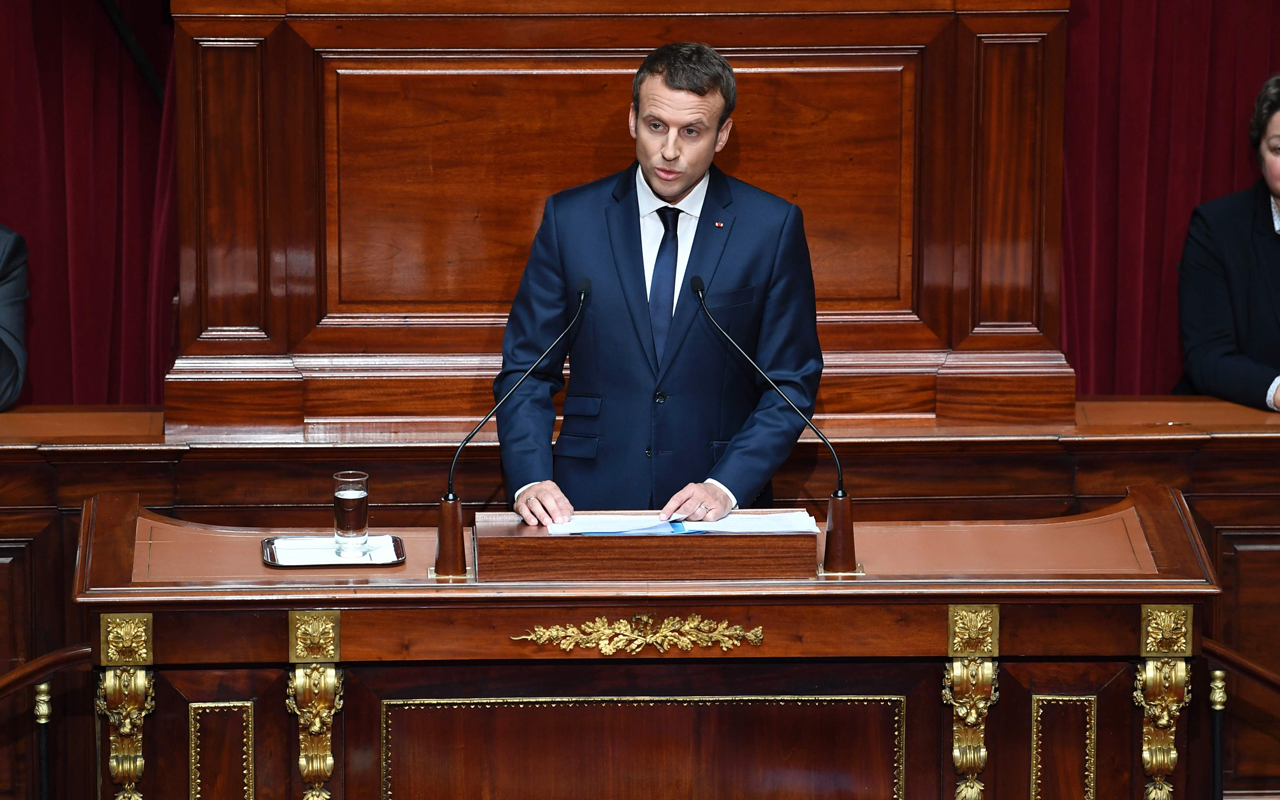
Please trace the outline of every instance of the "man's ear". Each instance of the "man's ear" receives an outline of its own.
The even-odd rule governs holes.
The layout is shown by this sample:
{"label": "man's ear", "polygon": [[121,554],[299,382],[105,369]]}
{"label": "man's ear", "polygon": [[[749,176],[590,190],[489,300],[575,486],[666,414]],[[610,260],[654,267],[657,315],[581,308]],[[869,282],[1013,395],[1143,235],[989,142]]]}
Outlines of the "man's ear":
{"label": "man's ear", "polygon": [[629,111],[629,130],[633,139],[637,139],[637,131],[636,127],[637,119],[637,111],[636,106],[632,104]]}
{"label": "man's ear", "polygon": [[717,138],[715,152],[719,152],[726,146],[733,123],[733,118],[728,118],[723,124],[717,133]]}

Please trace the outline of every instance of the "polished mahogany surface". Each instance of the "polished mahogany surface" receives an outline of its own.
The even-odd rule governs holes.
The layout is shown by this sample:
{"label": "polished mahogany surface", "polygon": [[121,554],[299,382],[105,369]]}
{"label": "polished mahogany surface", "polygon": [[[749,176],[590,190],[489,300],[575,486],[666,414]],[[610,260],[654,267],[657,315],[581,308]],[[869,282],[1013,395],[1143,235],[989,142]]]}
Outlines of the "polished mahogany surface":
{"label": "polished mahogany surface", "polygon": [[[909,418],[863,424],[852,420],[826,425],[844,462],[855,520],[1024,520],[1090,512],[1122,501],[1128,487],[1160,481],[1184,492],[1225,592],[1206,617],[1206,633],[1273,671],[1280,668],[1273,576],[1280,573],[1280,465],[1274,457],[1280,438],[1276,415],[1204,398],[1086,399],[1077,404],[1075,424],[948,426]],[[0,556],[10,624],[2,658],[11,665],[90,638],[89,620],[69,602],[82,501],[100,491],[139,491],[143,505],[168,518],[217,525],[321,529],[331,524],[331,474],[342,468],[362,468],[372,474],[371,523],[376,527],[431,527],[454,443],[471,427],[465,420],[435,427],[350,425],[337,438],[333,429],[317,431],[306,441],[282,441],[260,434],[199,443],[164,437],[160,409],[17,408],[0,415]],[[1228,782],[1238,788],[1280,786],[1280,741],[1268,721],[1280,708],[1262,689],[1232,681],[1228,721]],[[805,437],[775,480],[776,503],[823,516],[834,475],[818,442]],[[476,511],[503,511],[504,496],[493,435],[486,430],[462,458],[458,482],[469,524]],[[80,753],[92,744],[91,687],[75,675],[55,679],[55,699],[68,715],[69,752]],[[403,638],[400,645],[412,652],[418,642]],[[957,564],[972,555],[954,549]],[[11,762],[14,775],[32,774]],[[1045,713],[1075,715],[1069,708]]]}
{"label": "polished mahogany surface", "polygon": [[[788,532],[784,530],[741,534],[705,532],[657,536],[640,534],[578,535],[552,535],[545,526],[527,526],[519,516],[513,513],[477,513],[470,545],[477,566],[476,575],[480,581],[646,580],[813,578],[819,562],[819,534],[815,532]],[[575,514],[575,518],[610,515],[615,512],[588,512]],[[745,510],[735,513],[747,515],[770,512]]]}
{"label": "polished mahogany surface", "polygon": [[353,427],[429,427],[482,415],[489,407],[503,328],[547,195],[627,168],[635,152],[626,128],[631,78],[646,52],[670,40],[706,41],[735,66],[740,89],[733,133],[717,161],[726,171],[801,206],[813,263],[825,372],[817,403],[820,419],[906,417],[976,421],[1071,420],[1075,377],[1059,350],[1061,169],[1067,2],[1050,0],[851,0],[652,3],[428,0],[395,1],[187,0],[174,4],[180,230],[179,358],[167,377],[164,422],[169,433],[195,439],[262,432],[304,440],[322,431],[336,437]]}
{"label": "polished mahogany surface", "polygon": [[[999,608],[990,656],[999,662],[1001,702],[986,720],[989,760],[983,779],[1009,793],[1028,787],[1038,764],[1104,796],[1129,796],[1146,780],[1134,765],[1141,743],[1132,695],[1132,664],[1148,634],[1140,610],[1142,603],[1185,604],[1188,653],[1198,651],[1204,604],[1218,592],[1210,562],[1181,495],[1165,487],[1137,487],[1110,509],[1040,522],[904,523],[866,526],[868,576],[856,579],[625,581],[437,581],[424,573],[418,546],[398,571],[269,570],[261,565],[256,543],[280,529],[234,530],[166,519],[141,507],[137,494],[101,493],[84,503],[75,594],[94,622],[121,613],[150,613],[149,658],[158,689],[143,742],[149,770],[139,788],[164,797],[189,779],[188,763],[226,764],[233,777],[251,728],[253,780],[298,786],[289,749],[298,729],[284,709],[282,679],[293,654],[291,613],[330,608],[341,614],[332,657],[344,677],[344,706],[333,716],[334,796],[721,797],[937,797],[956,781],[950,763],[952,706],[938,701],[943,672],[956,641],[949,626],[955,602]],[[1170,783],[1192,796],[1204,785],[1206,753],[1195,746],[1204,714],[1189,706],[1180,717],[1181,767]],[[619,652],[575,637],[592,625],[620,625]],[[986,554],[981,566],[962,560],[949,569],[948,532],[956,546]],[[107,665],[107,637],[92,637],[95,663]],[[1044,545],[1044,560],[1012,547],[1019,539]],[[224,796],[241,796],[241,782],[214,782]],[[430,530],[397,530],[408,540],[429,540]],[[683,631],[686,643],[653,632]]]}

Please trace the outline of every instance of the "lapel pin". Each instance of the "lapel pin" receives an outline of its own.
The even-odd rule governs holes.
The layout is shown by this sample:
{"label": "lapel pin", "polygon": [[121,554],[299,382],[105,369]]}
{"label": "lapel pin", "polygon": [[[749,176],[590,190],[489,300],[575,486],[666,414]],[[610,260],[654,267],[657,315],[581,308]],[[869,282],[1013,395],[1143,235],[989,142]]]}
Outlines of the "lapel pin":
{"label": "lapel pin", "polygon": [[723,222],[721,222],[718,221],[714,223],[717,228],[722,228],[723,226]]}

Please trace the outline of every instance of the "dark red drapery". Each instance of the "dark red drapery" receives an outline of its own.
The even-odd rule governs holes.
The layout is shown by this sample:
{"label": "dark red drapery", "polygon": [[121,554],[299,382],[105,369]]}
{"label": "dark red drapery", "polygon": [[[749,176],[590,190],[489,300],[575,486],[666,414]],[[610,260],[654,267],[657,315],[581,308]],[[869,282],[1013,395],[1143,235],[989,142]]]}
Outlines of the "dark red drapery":
{"label": "dark red drapery", "polygon": [[1076,372],[1080,394],[1159,394],[1169,392],[1181,374],[1177,311],[1177,268],[1192,209],[1206,200],[1248,187],[1258,174],[1246,135],[1256,93],[1266,78],[1280,69],[1280,2],[1274,0],[1073,0],[1069,20],[1065,146],[1063,347]]}
{"label": "dark red drapery", "polygon": [[[170,316],[177,255],[174,191],[172,114],[164,114],[98,0],[7,0],[0,4],[0,221],[24,235],[30,251],[27,338],[29,369],[22,403],[159,403],[172,338]],[[116,0],[118,6],[154,68],[173,90],[169,65],[173,31],[164,18],[165,3],[154,0]]]}

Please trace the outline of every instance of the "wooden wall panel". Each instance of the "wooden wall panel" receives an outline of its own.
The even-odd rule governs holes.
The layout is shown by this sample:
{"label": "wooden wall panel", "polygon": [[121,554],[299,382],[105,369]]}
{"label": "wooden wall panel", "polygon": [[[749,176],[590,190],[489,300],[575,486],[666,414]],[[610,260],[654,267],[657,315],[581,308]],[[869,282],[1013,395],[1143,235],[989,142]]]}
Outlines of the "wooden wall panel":
{"label": "wooden wall panel", "polygon": [[[62,549],[57,515],[46,511],[0,511],[0,675],[62,644],[62,617],[65,594],[61,577]],[[32,690],[25,690],[0,700],[0,720],[7,720],[0,728],[0,797],[4,800],[23,800],[35,796],[35,727],[33,713],[34,699]]]}
{"label": "wooden wall panel", "polygon": [[[1280,656],[1275,645],[1280,639],[1280,600],[1274,590],[1275,575],[1280,574],[1280,530],[1273,526],[1218,527],[1221,578],[1225,592],[1220,608],[1221,641],[1227,645],[1270,670],[1280,670]],[[1227,724],[1233,746],[1225,759],[1233,781],[1239,787],[1280,780],[1280,698],[1249,681],[1234,680],[1229,687],[1231,701]]]}
{"label": "wooden wall panel", "polygon": [[1061,235],[1061,95],[1064,78],[1065,17],[1056,15],[1031,17],[961,15],[958,65],[961,83],[972,82],[971,90],[958,93],[968,101],[957,120],[964,145],[959,159],[962,189],[957,192],[958,211],[955,340],[956,349],[1021,350],[1056,351]]}
{"label": "wooden wall panel", "polygon": [[175,42],[179,101],[179,177],[180,279],[179,332],[182,351],[193,355],[280,352],[285,350],[285,262],[270,257],[267,183],[269,178],[266,89],[268,80],[266,42],[276,23],[256,20],[237,19],[213,29],[179,29]]}
{"label": "wooden wall panel", "polygon": [[[576,58],[568,70],[562,56],[343,59],[325,59],[327,258],[327,323],[352,314],[399,318],[406,314],[486,313],[500,326],[513,299],[547,195],[618,171],[634,161],[634,145],[625,132],[630,83],[640,56],[630,54],[612,58]],[[799,204],[804,210],[821,312],[910,311],[914,308],[913,209],[918,58],[860,53],[765,57],[729,52],[739,76],[740,98],[730,144],[717,160],[726,171]],[[813,153],[837,153],[842,157],[821,173],[813,170]],[[837,316],[832,325],[855,321]]]}
{"label": "wooden wall panel", "polygon": [[977,60],[980,121],[977,160],[977,209],[975,254],[978,295],[973,305],[977,333],[987,327],[997,330],[1016,326],[1038,328],[1039,279],[1036,248],[1042,236],[1039,228],[1041,139],[1044,40],[979,36]]}
{"label": "wooden wall panel", "polygon": [[[950,0],[890,3],[886,0],[797,7],[782,0],[752,0],[714,11],[688,3],[662,9],[560,0],[552,6],[516,0],[480,9],[459,0],[338,1],[187,0],[178,4],[182,353],[168,380],[166,432],[191,440],[255,431],[298,436],[322,420],[385,417],[445,421],[484,413],[472,383],[483,385],[547,194],[626,168],[634,148],[624,129],[630,77],[646,51],[674,37],[710,42],[736,65],[740,88],[735,133],[717,161],[728,172],[800,204],[805,213],[818,296],[819,332],[834,378],[820,390],[820,414],[829,417],[928,415],[963,421],[1067,418],[1075,376],[1056,349],[1064,15],[1011,13],[1046,3],[974,2],[961,14]],[[243,359],[269,354],[283,361],[247,377]],[[353,370],[382,382],[370,392],[347,379]],[[999,357],[965,361],[957,347],[997,352]],[[459,375],[449,368],[468,355],[481,357]],[[392,353],[414,362],[409,370],[388,366]]]}
{"label": "wooden wall panel", "polygon": [[267,261],[263,238],[263,181],[261,92],[262,48],[259,42],[200,42],[197,49],[200,105],[201,150],[200,199],[203,211],[200,250],[203,323],[201,338],[266,338]]}

